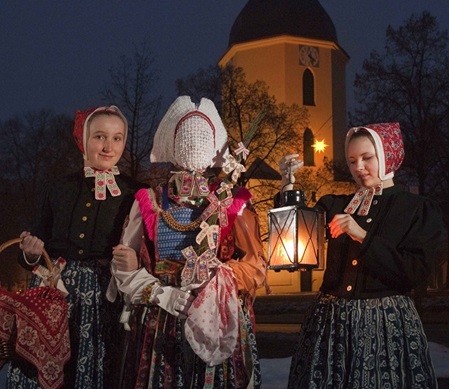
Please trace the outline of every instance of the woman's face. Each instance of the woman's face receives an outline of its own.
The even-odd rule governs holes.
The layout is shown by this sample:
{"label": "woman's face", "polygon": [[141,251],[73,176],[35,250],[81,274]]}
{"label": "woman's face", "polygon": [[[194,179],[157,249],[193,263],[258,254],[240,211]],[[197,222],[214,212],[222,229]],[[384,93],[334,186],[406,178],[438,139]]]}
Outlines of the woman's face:
{"label": "woman's face", "polygon": [[116,165],[121,157],[125,147],[125,125],[121,118],[116,115],[100,114],[93,118],[89,126],[88,132],[87,149],[87,155],[88,159],[84,161],[84,166],[94,168],[98,170],[106,170],[111,168]]}
{"label": "woman's face", "polygon": [[347,149],[347,157],[349,168],[353,178],[358,185],[365,187],[372,187],[380,183],[381,181],[379,177],[379,164],[374,145],[368,137],[365,136],[361,137],[357,137],[350,140]]}

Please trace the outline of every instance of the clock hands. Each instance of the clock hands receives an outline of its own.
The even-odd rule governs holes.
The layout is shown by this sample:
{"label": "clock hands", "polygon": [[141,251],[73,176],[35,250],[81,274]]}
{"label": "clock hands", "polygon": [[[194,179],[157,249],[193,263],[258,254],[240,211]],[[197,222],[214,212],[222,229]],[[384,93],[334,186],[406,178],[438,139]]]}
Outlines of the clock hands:
{"label": "clock hands", "polygon": [[318,66],[319,58],[319,54],[317,50],[317,48],[306,46],[302,46],[300,49],[300,53],[302,64],[308,66]]}

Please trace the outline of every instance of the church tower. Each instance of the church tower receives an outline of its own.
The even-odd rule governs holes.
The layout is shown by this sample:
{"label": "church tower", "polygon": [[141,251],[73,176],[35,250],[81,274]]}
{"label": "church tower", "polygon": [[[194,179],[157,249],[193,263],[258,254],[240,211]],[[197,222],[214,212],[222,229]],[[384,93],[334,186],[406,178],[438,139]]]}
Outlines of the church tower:
{"label": "church tower", "polygon": [[[223,67],[229,64],[243,69],[249,82],[262,80],[269,86],[269,93],[275,96],[278,101],[290,105],[294,103],[306,107],[310,115],[310,123],[308,128],[298,129],[298,135],[303,138],[304,153],[301,157],[308,166],[322,166],[323,157],[344,162],[344,138],[346,131],[346,109],[345,68],[349,57],[339,45],[334,24],[318,0],[249,0],[235,20],[230,33],[227,51],[218,62]],[[327,145],[323,152],[311,146],[321,142]]]}
{"label": "church tower", "polygon": [[[306,166],[322,167],[324,158],[345,164],[344,151],[344,140],[346,132],[346,100],[345,71],[349,57],[338,43],[336,29],[331,19],[318,0],[249,0],[237,17],[230,31],[228,49],[219,62],[220,67],[231,65],[243,68],[248,82],[264,81],[269,88],[268,92],[276,98],[278,103],[293,104],[307,108],[310,116],[309,125],[305,128],[298,128],[297,133],[303,143],[303,154],[299,157],[304,160]],[[323,271],[313,271],[294,273],[268,271],[268,282],[274,294],[311,290],[315,291],[321,286]],[[317,147],[320,143],[327,145],[322,151]]]}

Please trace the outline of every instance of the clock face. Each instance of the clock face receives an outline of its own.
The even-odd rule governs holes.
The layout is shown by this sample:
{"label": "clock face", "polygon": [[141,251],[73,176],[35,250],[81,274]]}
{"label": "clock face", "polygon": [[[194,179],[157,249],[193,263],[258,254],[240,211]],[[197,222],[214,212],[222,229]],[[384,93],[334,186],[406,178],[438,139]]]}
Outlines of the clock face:
{"label": "clock face", "polygon": [[299,56],[301,65],[308,66],[312,66],[316,67],[319,66],[319,50],[317,47],[309,46],[300,46],[299,51]]}

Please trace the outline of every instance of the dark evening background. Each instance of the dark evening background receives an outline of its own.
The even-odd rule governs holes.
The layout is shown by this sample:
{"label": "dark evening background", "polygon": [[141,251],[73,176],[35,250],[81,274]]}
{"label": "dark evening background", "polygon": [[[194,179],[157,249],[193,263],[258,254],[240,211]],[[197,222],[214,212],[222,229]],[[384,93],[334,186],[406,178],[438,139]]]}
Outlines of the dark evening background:
{"label": "dark evening background", "polygon": [[[210,65],[215,65],[227,49],[229,33],[235,19],[246,3],[242,0],[213,1],[209,0],[119,1],[94,0],[60,1],[47,0],[27,1],[4,0],[0,4],[0,69],[1,75],[0,98],[0,120],[5,120],[17,114],[44,109],[50,109],[57,113],[73,114],[75,110],[99,104],[101,92],[110,82],[109,69],[118,64],[120,56],[132,56],[135,46],[147,41],[155,61],[154,65],[158,78],[154,93],[164,97],[164,109],[176,96],[175,81]],[[352,85],[355,73],[361,71],[362,63],[373,49],[381,50],[385,41],[385,31],[389,25],[397,28],[414,13],[418,14],[427,9],[436,18],[441,30],[449,27],[449,8],[446,0],[320,0],[323,6],[335,24],[339,43],[350,57],[347,67],[347,87],[348,111],[353,107]]]}

